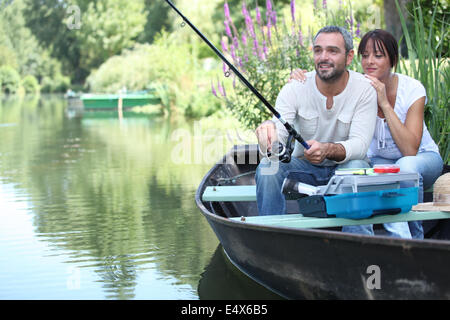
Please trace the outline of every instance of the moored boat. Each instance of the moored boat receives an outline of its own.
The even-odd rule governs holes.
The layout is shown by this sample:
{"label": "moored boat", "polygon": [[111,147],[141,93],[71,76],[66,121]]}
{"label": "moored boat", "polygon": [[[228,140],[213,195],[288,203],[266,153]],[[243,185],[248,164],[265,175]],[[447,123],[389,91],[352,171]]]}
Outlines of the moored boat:
{"label": "moored boat", "polygon": [[[446,270],[450,263],[450,212],[411,212],[394,215],[379,216],[358,220],[334,218],[306,218],[296,213],[297,201],[288,201],[289,214],[276,216],[258,216],[254,192],[254,173],[260,158],[255,145],[235,147],[206,174],[196,193],[196,203],[219,239],[227,256],[233,264],[249,277],[283,297],[293,299],[450,299],[450,278]],[[406,220],[424,220],[426,239],[420,240],[392,238],[382,234],[383,229],[376,226],[381,223]],[[340,231],[343,224],[375,224],[376,235],[372,236],[344,233]],[[221,186],[235,186],[235,194],[224,193],[221,198],[209,198],[204,194],[211,190],[221,191]]]}
{"label": "moored boat", "polygon": [[82,101],[85,109],[114,109],[118,108],[119,103],[119,99],[122,99],[122,108],[129,108],[139,106],[157,104],[161,103],[160,98],[153,94],[149,93],[129,93],[125,94],[83,94],[80,98]]}

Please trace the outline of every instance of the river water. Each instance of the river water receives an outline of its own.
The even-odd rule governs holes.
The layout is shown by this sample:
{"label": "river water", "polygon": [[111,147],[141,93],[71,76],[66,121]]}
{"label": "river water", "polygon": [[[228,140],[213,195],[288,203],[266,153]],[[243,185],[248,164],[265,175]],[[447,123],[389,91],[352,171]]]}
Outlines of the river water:
{"label": "river water", "polygon": [[61,97],[44,96],[38,99],[2,99],[0,108],[0,299],[269,299],[277,297],[242,274],[228,262],[215,235],[195,204],[194,196],[201,179],[224,149],[228,148],[225,142],[218,147],[211,128],[201,128],[200,123],[134,112],[125,112],[121,118],[114,112],[89,112],[68,106],[68,101]]}

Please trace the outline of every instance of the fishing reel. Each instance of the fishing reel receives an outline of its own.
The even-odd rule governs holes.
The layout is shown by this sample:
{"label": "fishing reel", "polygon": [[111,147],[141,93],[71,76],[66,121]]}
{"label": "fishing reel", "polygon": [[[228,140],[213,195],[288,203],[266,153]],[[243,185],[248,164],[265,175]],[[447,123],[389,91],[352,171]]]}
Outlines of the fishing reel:
{"label": "fishing reel", "polygon": [[279,160],[284,163],[288,163],[291,161],[292,153],[294,149],[295,143],[294,144],[295,139],[293,134],[289,134],[288,139],[287,137],[286,145],[284,145],[280,142],[278,142],[277,150],[274,152],[274,147],[272,147],[272,152],[267,152],[267,157],[270,157],[269,158],[273,156],[278,157]]}

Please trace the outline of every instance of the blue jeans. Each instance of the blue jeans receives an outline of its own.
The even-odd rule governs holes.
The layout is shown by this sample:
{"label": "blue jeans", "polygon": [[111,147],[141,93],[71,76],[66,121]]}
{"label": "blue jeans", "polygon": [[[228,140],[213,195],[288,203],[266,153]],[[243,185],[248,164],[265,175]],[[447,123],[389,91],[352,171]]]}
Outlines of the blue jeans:
{"label": "blue jeans", "polygon": [[[434,152],[423,152],[413,156],[408,156],[395,160],[378,157],[374,157],[370,159],[372,165],[383,164],[397,164],[400,168],[400,172],[411,173],[419,173],[419,188],[418,201],[419,203],[423,202],[423,190],[432,186],[441,173],[443,168],[443,161],[440,155]],[[421,221],[411,221],[409,222],[387,223],[383,225],[389,236],[405,238],[423,239],[424,235]],[[344,227],[342,231],[363,234],[373,234],[373,225],[363,225],[361,226],[352,226]],[[411,187],[405,183],[400,186],[403,187]]]}
{"label": "blue jeans", "polygon": [[286,213],[286,201],[281,189],[283,182],[286,177],[296,178],[303,182],[314,186],[327,184],[330,178],[333,176],[336,169],[351,168],[366,168],[370,167],[366,161],[360,160],[352,160],[336,166],[317,166],[310,163],[309,161],[293,157],[289,163],[275,162],[270,162],[264,157],[257,168],[255,178],[256,182],[257,202],[258,211],[259,215],[277,215]]}

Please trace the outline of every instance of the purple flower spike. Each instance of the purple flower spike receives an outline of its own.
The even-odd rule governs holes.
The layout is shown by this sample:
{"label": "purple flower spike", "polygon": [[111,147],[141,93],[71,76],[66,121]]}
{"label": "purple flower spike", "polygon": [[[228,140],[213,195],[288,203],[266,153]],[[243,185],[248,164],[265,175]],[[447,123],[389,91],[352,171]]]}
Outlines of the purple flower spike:
{"label": "purple flower spike", "polygon": [[235,50],[236,50],[234,44],[231,44],[230,47],[230,53],[232,57],[233,61],[236,61],[236,57]]}
{"label": "purple flower spike", "polygon": [[239,47],[239,41],[237,37],[233,37],[233,41],[232,42],[235,49],[238,49]]}
{"label": "purple flower spike", "polygon": [[272,10],[272,5],[271,0],[266,0],[266,6],[267,12],[271,12]]}
{"label": "purple flower spike", "polygon": [[222,51],[224,52],[228,52],[227,44],[225,43],[224,38],[222,38],[221,43]]}
{"label": "purple flower spike", "polygon": [[217,94],[216,89],[215,91],[215,87],[212,81],[211,82],[211,88],[212,94],[217,97],[218,97]]}
{"label": "purple flower spike", "polygon": [[246,24],[247,30],[251,37],[254,38],[256,37],[254,28],[253,23],[250,16],[248,16],[245,18],[245,22]]}
{"label": "purple flower spike", "polygon": [[266,43],[266,41],[263,41],[263,52],[266,57],[267,57],[268,53],[268,49]]}
{"label": "purple flower spike", "polygon": [[226,20],[224,21],[225,29],[226,33],[229,38],[232,38],[232,35],[230,27],[228,20]]}
{"label": "purple flower spike", "polygon": [[271,25],[270,20],[269,18],[267,25],[267,38],[270,44],[271,44]]}
{"label": "purple flower spike", "polygon": [[226,92],[225,87],[222,82],[222,94],[226,99]]}
{"label": "purple flower spike", "polygon": [[361,35],[360,27],[360,23],[358,21],[357,25],[356,36],[359,38]]}
{"label": "purple flower spike", "polygon": [[249,15],[248,11],[246,7],[246,3],[244,2],[243,1],[242,8],[242,13],[245,19],[248,15],[249,17]]}
{"label": "purple flower spike", "polygon": [[247,46],[247,38],[245,32],[241,34],[243,35],[241,37],[242,39],[242,43],[245,45],[243,46]]}
{"label": "purple flower spike", "polygon": [[291,11],[291,15],[293,23],[295,24],[295,0],[291,0],[290,5]]}
{"label": "purple flower spike", "polygon": [[259,26],[263,25],[262,24],[261,18],[261,14],[259,9],[257,6],[255,10],[256,12],[256,19]]}
{"label": "purple flower spike", "polygon": [[272,22],[273,26],[276,27],[277,19],[276,12],[274,11],[273,10],[271,14]]}
{"label": "purple flower spike", "polygon": [[266,19],[268,24],[271,23],[272,17],[271,19],[272,13],[272,4],[270,0],[266,0]]}
{"label": "purple flower spike", "polygon": [[259,48],[258,41],[255,37],[253,43],[253,54],[254,56],[258,56],[259,54]]}
{"label": "purple flower spike", "polygon": [[217,83],[218,87],[218,90],[221,95],[224,96],[223,88],[220,82],[218,80],[218,85]]}
{"label": "purple flower spike", "polygon": [[228,4],[226,1],[224,5],[225,18],[227,21],[231,21],[230,13]]}
{"label": "purple flower spike", "polygon": [[327,9],[327,2],[328,1],[324,0],[322,2],[322,7],[323,9]]}

